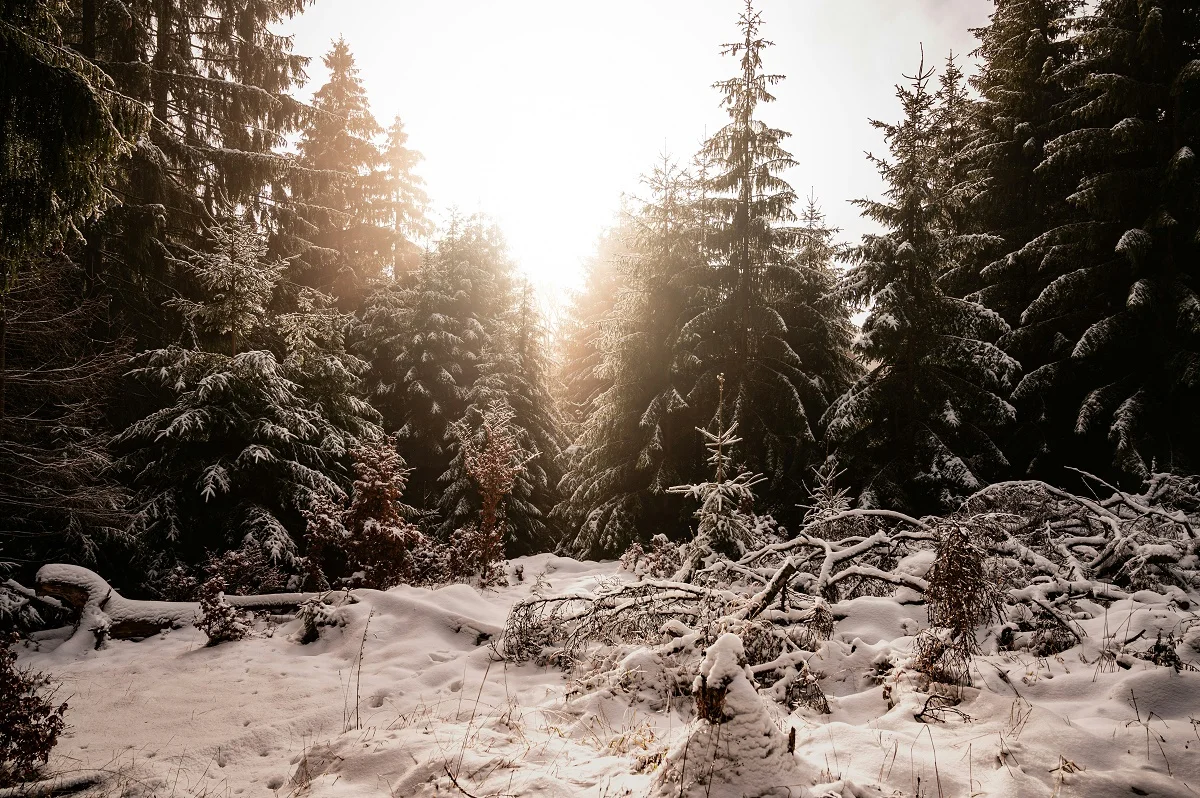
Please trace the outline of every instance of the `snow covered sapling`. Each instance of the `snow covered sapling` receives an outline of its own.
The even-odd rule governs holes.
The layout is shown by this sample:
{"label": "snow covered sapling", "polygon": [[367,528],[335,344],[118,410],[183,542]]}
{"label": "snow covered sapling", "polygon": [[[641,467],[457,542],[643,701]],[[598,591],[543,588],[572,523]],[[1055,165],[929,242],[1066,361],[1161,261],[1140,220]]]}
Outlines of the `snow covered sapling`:
{"label": "snow covered sapling", "polygon": [[503,575],[496,565],[503,560],[505,531],[504,503],[528,465],[540,453],[527,451],[520,443],[512,409],[505,402],[493,401],[483,412],[479,427],[474,427],[465,418],[451,425],[451,432],[458,440],[465,470],[475,484],[480,496],[480,508],[478,522],[456,532],[451,542],[452,569],[457,577],[479,577],[482,583],[491,584]]}
{"label": "snow covered sapling", "polygon": [[246,543],[239,549],[226,552],[220,555],[211,555],[204,566],[204,570],[209,578],[219,577],[223,580],[225,593],[232,595],[256,595],[281,592],[287,588],[287,578],[277,565],[270,560],[260,547],[252,543]]}
{"label": "snow covered sapling", "polygon": [[218,576],[206,581],[200,591],[200,612],[193,624],[208,636],[208,646],[216,645],[221,642],[243,639],[249,632],[250,628],[244,616],[225,599],[225,581]]}
{"label": "snow covered sapling", "polygon": [[307,600],[300,605],[298,612],[298,617],[301,623],[301,633],[298,640],[302,644],[309,644],[319,639],[321,627],[333,626],[337,624],[332,607],[325,603],[322,596],[317,596]]}
{"label": "snow covered sapling", "polygon": [[[716,432],[696,428],[704,436],[710,453],[708,460],[714,471],[713,481],[672,487],[667,492],[683,494],[702,503],[695,514],[699,522],[694,539],[684,546],[681,565],[674,577],[675,581],[689,581],[702,562],[716,554],[734,558],[739,557],[747,551],[755,524],[750,512],[754,501],[753,487],[766,479],[762,475],[740,470],[732,479],[728,476],[733,468],[731,449],[742,440],[735,436],[736,425],[724,429],[721,420],[724,402],[722,397],[716,420]],[[718,380],[723,394],[723,377],[719,375]]]}
{"label": "snow covered sapling", "polygon": [[[724,633],[707,649],[693,685],[696,716],[667,754],[655,778],[649,795],[664,798],[712,796],[774,795],[778,785],[811,783],[810,775],[801,772],[798,759],[788,750],[788,740],[777,726],[754,687],[741,640],[736,634]],[[755,785],[758,791],[746,793],[744,785]]]}
{"label": "snow covered sapling", "polygon": [[651,540],[648,553],[640,543],[634,542],[620,559],[620,566],[622,570],[630,572],[641,578],[647,577],[664,580],[677,572],[682,562],[680,547],[662,534],[656,534]]}
{"label": "snow covered sapling", "polygon": [[316,566],[318,582],[333,582],[375,589],[386,589],[412,580],[415,574],[413,552],[422,542],[421,532],[404,518],[404,506],[401,501],[409,472],[395,447],[395,439],[388,437],[377,443],[367,444],[353,451],[356,475],[349,508],[343,509],[327,498],[318,499],[306,512],[310,556]]}
{"label": "snow covered sapling", "polygon": [[50,695],[45,694],[51,682],[44,675],[16,667],[16,653],[10,646],[16,642],[15,635],[0,644],[0,789],[36,778],[38,771],[48,760],[49,754],[65,726],[64,717],[67,703],[55,706]]}

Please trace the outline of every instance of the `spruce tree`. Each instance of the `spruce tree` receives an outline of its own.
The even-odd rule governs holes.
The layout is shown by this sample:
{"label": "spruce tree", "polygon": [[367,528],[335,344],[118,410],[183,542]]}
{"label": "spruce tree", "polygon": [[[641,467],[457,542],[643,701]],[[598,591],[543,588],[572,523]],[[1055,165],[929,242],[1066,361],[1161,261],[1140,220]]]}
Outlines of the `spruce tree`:
{"label": "spruce tree", "polygon": [[40,251],[54,240],[61,242],[109,199],[107,188],[117,162],[130,151],[149,119],[145,108],[119,92],[111,78],[79,54],[61,46],[63,34],[60,3],[43,0],[9,0],[0,6],[0,292],[6,290],[22,255]]}
{"label": "spruce tree", "polygon": [[415,273],[377,290],[368,298],[357,352],[369,365],[367,396],[382,415],[384,428],[395,435],[399,449],[411,469],[408,493],[415,506],[431,510],[438,506],[441,493],[438,480],[446,472],[454,453],[447,427],[464,416],[469,400],[469,393],[479,373],[480,360],[492,328],[511,298],[511,267],[500,232],[481,217],[452,220],[448,230]]}
{"label": "spruce tree", "polygon": [[761,105],[775,100],[769,90],[784,77],[763,71],[762,54],[772,43],[760,36],[761,16],[748,1],[739,19],[742,40],[725,46],[723,52],[739,59],[739,75],[717,83],[730,122],[704,143],[705,179],[703,253],[690,279],[697,289],[692,313],[681,331],[680,348],[687,352],[685,400],[696,412],[694,426],[704,426],[714,415],[718,401],[717,374],[725,374],[729,419],[746,442],[747,467],[768,475],[768,499],[782,508],[795,504],[790,495],[817,456],[818,421],[845,375],[838,369],[824,371],[838,356],[830,351],[797,351],[794,344],[817,341],[803,327],[847,331],[844,307],[829,307],[821,297],[822,281],[796,261],[801,234],[794,226],[796,194],[780,174],[797,164],[782,146],[789,133],[765,124],[757,115]]}
{"label": "spruce tree", "polygon": [[[1066,90],[1063,71],[1070,66],[1075,45],[1067,36],[1072,17],[1081,5],[1080,0],[998,0],[988,26],[974,31],[979,40],[980,71],[969,81],[979,95],[973,114],[974,130],[961,154],[968,171],[972,232],[988,238],[978,256],[965,262],[973,271],[962,280],[978,301],[1001,314],[1015,330],[1023,311],[1047,282],[1042,265],[1050,250],[1040,236],[1062,219],[1064,188],[1040,167],[1045,157],[1045,143],[1062,131]],[[1005,347],[1026,366],[1038,347],[1021,339],[1045,334],[1038,330],[1023,331]]]}
{"label": "spruce tree", "polygon": [[683,503],[665,493],[668,488],[683,481],[700,459],[697,445],[685,437],[692,429],[687,404],[676,384],[679,327],[686,316],[688,296],[684,281],[698,250],[693,221],[694,179],[666,159],[646,180],[653,196],[631,221],[633,254],[618,265],[621,286],[614,309],[602,319],[602,360],[598,374],[608,385],[596,398],[573,446],[577,451],[564,484],[564,503],[555,511],[567,527],[570,549],[592,557],[619,555],[648,528],[678,534],[687,527]]}
{"label": "spruce tree", "polygon": [[420,265],[421,251],[417,242],[432,233],[432,225],[426,215],[429,199],[423,187],[425,181],[414,171],[424,156],[408,146],[408,135],[400,118],[396,117],[386,132],[386,139],[383,151],[384,176],[383,185],[382,223],[391,229],[389,268],[393,278],[414,270]]}
{"label": "spruce tree", "polygon": [[352,53],[344,38],[339,38],[322,60],[329,72],[328,80],[312,97],[314,112],[298,144],[301,164],[319,177],[302,182],[293,193],[293,203],[298,207],[297,240],[290,242],[300,253],[293,269],[302,283],[338,297],[345,307],[355,308],[367,283],[381,276],[392,260],[394,219],[387,219],[387,179],[383,154],[374,141],[384,132],[373,115]]}
{"label": "spruce tree", "polygon": [[[504,544],[510,557],[551,549],[560,536],[547,517],[557,501],[565,439],[561,416],[551,391],[545,332],[530,284],[525,282],[513,308],[495,323],[481,354],[478,378],[468,391],[468,406],[463,418],[468,429],[477,429],[490,408],[499,403],[511,411],[509,422],[516,445],[531,455],[516,474],[506,502]],[[447,471],[440,477],[445,489],[440,501],[442,520],[441,534],[446,538],[478,516],[480,493],[466,466],[463,449],[459,445]]]}
{"label": "spruce tree", "polygon": [[[966,184],[971,220],[969,231],[980,245],[962,260],[950,288],[998,312],[1014,330],[1000,342],[1008,353],[1021,362],[1026,376],[1062,356],[1058,331],[1063,319],[1051,318],[1026,324],[1021,319],[1026,308],[1061,270],[1066,249],[1047,232],[1070,220],[1066,199],[1076,179],[1071,169],[1046,168],[1046,143],[1075,126],[1069,107],[1070,86],[1078,82],[1075,66],[1076,43],[1068,34],[1081,0],[1000,0],[987,26],[974,32],[979,39],[980,72],[970,81],[979,96],[973,116],[974,131],[961,157],[968,167]],[[1071,404],[1045,392],[1024,390],[1013,398],[1019,417],[1004,446],[1016,472],[1029,472],[1052,481],[1060,478],[1046,456],[1051,448],[1062,453],[1063,445],[1050,442],[1070,427]]]}
{"label": "spruce tree", "polygon": [[[1200,430],[1194,411],[1197,402],[1198,258],[1196,232],[1200,227],[1200,177],[1196,166],[1197,122],[1200,117],[1200,11],[1186,3],[1107,0],[1078,22],[1080,58],[1071,68],[1078,77],[1069,104],[1072,128],[1048,142],[1041,171],[1078,178],[1068,200],[1072,216],[1042,237],[1053,245],[1052,279],[1022,313],[1023,327],[1052,329],[1055,341],[1048,362],[1027,374],[1015,397],[1048,406],[1043,469],[1060,463],[1107,472],[1110,477],[1136,484],[1154,470],[1195,471]],[[1096,461],[1113,464],[1099,470]]]}
{"label": "spruce tree", "polygon": [[612,310],[616,303],[621,281],[621,264],[632,255],[629,243],[633,236],[624,214],[619,223],[600,236],[595,254],[586,261],[584,267],[585,276],[584,287],[572,296],[568,310],[558,332],[560,345],[557,355],[561,366],[558,381],[561,387],[560,403],[572,438],[578,433],[582,424],[593,408],[596,398],[611,386],[611,380],[602,374],[603,344],[602,321]]}
{"label": "spruce tree", "polygon": [[858,490],[860,504],[926,512],[943,510],[1004,472],[1007,463],[992,437],[1013,419],[1014,411],[1004,398],[1019,365],[990,342],[1007,330],[1002,318],[974,303],[946,295],[937,282],[954,264],[946,247],[951,211],[940,188],[935,99],[927,88],[932,72],[922,66],[906,86],[896,87],[905,115],[900,123],[872,122],[885,133],[892,160],[871,156],[887,187],[885,201],[859,200],[855,203],[887,232],[869,235],[848,254],[852,265],[843,277],[843,290],[852,301],[871,307],[854,349],[869,369],[827,412],[827,438]]}
{"label": "spruce tree", "polygon": [[129,354],[122,342],[95,340],[92,334],[105,309],[102,302],[84,295],[81,270],[61,253],[46,257],[26,257],[20,277],[2,297],[4,330],[0,338],[0,474],[0,569],[12,563],[73,562],[91,565],[120,563],[138,543],[129,533],[129,494],[116,478],[105,417],[115,396]]}
{"label": "spruce tree", "polygon": [[152,575],[180,560],[196,563],[208,552],[237,548],[244,542],[259,547],[273,560],[296,567],[304,512],[323,500],[342,499],[349,484],[349,451],[378,436],[377,413],[354,396],[366,366],[337,348],[341,339],[328,331],[339,323],[321,311],[331,300],[315,297],[304,312],[310,319],[270,314],[267,299],[283,271],[282,263],[266,261],[266,237],[243,221],[231,221],[211,231],[212,246],[189,263],[202,290],[196,299],[174,303],[193,327],[193,348],[171,346],[139,354],[132,375],[153,390],[159,407],[117,436],[124,467],[140,497],[135,526],[153,543],[146,566]]}
{"label": "spruce tree", "polygon": [[179,333],[178,316],[163,310],[163,303],[188,288],[182,262],[203,247],[207,229],[226,216],[250,212],[258,223],[271,222],[285,193],[282,189],[296,173],[295,158],[278,153],[309,112],[291,93],[302,82],[307,59],[292,53],[292,39],[273,29],[308,6],[308,0],[128,0],[119,3],[72,0],[59,5],[64,44],[110,77],[117,91],[150,111],[150,128],[120,165],[111,189],[121,202],[81,228],[87,241],[78,257],[90,281],[101,283],[113,299],[113,323],[133,331],[140,346],[159,346]]}

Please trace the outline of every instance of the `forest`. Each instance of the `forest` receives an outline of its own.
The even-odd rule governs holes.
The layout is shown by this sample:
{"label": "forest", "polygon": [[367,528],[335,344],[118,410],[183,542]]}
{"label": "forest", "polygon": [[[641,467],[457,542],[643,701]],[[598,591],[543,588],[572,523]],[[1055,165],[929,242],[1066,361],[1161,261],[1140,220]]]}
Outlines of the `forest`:
{"label": "forest", "polygon": [[[750,0],[730,4],[726,75],[711,88],[726,120],[697,150],[644,165],[643,189],[603,234],[563,315],[552,318],[492,219],[475,212],[436,218],[403,119],[377,120],[350,41],[338,37],[319,60],[327,77],[301,102],[310,62],[281,30],[310,0],[0,0],[0,630],[20,653],[63,624],[89,634],[87,651],[195,623],[211,644],[264,635],[263,625],[290,618],[304,644],[354,628],[360,680],[368,625],[388,614],[373,591],[482,591],[508,618],[472,626],[508,664],[563,667],[590,690],[661,692],[699,746],[722,734],[769,737],[760,772],[733,757],[743,784],[851,784],[836,761],[806,775],[756,696],[813,717],[841,711],[832,678],[843,668],[878,668],[889,710],[905,689],[921,694],[918,723],[960,723],[983,656],[1019,649],[1044,662],[1079,646],[1080,660],[1191,671],[1200,641],[1185,614],[1200,595],[1200,206],[1200,3],[1180,0],[997,0],[972,54],[929,53],[912,41],[912,70],[896,77],[895,101],[870,120],[886,147],[867,156],[884,190],[852,202],[874,231],[850,242],[826,220],[827,199],[799,193],[788,180],[805,169],[771,119],[777,84],[771,55],[788,44]],[[835,624],[864,624],[861,607],[883,598],[921,606],[903,666],[831,655]],[[65,717],[51,701],[33,722],[0,697],[0,791],[41,774]],[[640,771],[653,795],[708,794],[722,767],[672,743]],[[411,782],[412,795],[434,783],[468,796],[559,793],[466,780],[462,757]],[[1132,792],[1174,796],[1168,738],[1134,705],[1148,761],[1163,752],[1165,781]],[[565,562],[609,568],[594,584],[542,585]],[[1059,754],[1054,794],[1110,795],[1095,784],[1061,792],[1081,766]],[[945,771],[903,795],[1044,794],[942,787]],[[650,653],[658,682],[631,686],[627,659]],[[296,796],[334,770],[288,781]],[[1135,613],[1160,620],[1136,633]],[[31,660],[54,678],[57,659]],[[10,693],[41,696],[40,681]],[[12,652],[0,672],[20,675]]]}

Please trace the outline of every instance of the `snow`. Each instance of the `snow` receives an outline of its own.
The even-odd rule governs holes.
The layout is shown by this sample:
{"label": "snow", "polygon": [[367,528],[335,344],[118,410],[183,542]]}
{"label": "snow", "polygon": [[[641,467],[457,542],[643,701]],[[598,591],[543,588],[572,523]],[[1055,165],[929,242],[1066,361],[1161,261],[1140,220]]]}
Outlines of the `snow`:
{"label": "snow", "polygon": [[[334,609],[339,625],[323,627],[316,643],[298,644],[299,621],[259,621],[254,637],[211,647],[189,622],[140,641],[110,640],[96,651],[92,634],[44,633],[20,650],[19,661],[60,679],[69,726],[49,765],[63,774],[103,771],[109,779],[95,795],[247,796],[534,796],[614,798],[618,796],[945,796],[1125,798],[1132,795],[1186,796],[1200,784],[1200,672],[1162,667],[1132,655],[1171,635],[1185,664],[1200,659],[1198,617],[1168,596],[1145,591],[1106,604],[1083,602],[1092,617],[1076,619],[1084,641],[1051,658],[998,650],[992,631],[982,631],[969,687],[956,707],[938,711],[917,674],[906,668],[915,634],[926,626],[924,607],[889,597],[862,597],[834,604],[835,632],[807,660],[829,699],[831,715],[782,707],[755,690],[744,665],[741,639],[726,633],[704,648],[698,683],[725,687],[723,723],[696,718],[689,695],[670,697],[668,649],[631,646],[614,652],[612,671],[566,676],[555,668],[504,663],[491,650],[513,602],[529,596],[540,575],[544,595],[594,591],[600,581],[618,577],[618,565],[539,555],[510,562],[522,568],[525,581],[483,592],[467,586],[353,591],[357,601]],[[57,565],[54,578],[86,583],[89,576]],[[104,611],[120,613],[123,600],[114,592]],[[680,636],[676,650],[696,644]],[[786,750],[795,729],[795,754]]]}

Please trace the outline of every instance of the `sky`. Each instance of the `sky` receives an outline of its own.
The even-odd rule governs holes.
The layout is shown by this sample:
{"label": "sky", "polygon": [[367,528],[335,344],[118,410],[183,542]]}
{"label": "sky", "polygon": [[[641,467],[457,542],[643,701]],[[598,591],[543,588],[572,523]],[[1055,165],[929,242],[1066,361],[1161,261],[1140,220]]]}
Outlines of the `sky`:
{"label": "sky", "polygon": [[[623,195],[644,196],[639,179],[665,154],[685,162],[726,119],[712,82],[733,76],[737,63],[720,52],[722,43],[736,40],[741,0],[319,0],[285,29],[295,36],[295,51],[312,56],[306,100],[328,74],[318,59],[340,34],[353,50],[376,117],[385,127],[399,115],[410,135],[410,145],[426,157],[418,172],[426,180],[436,220],[444,220],[451,210],[492,215],[503,229],[514,260],[548,298],[581,286],[584,261],[594,253],[598,235],[616,219]],[[765,36],[776,44],[763,54],[766,70],[787,76],[775,90],[777,101],[761,109],[763,121],[793,133],[787,144],[799,164],[785,176],[802,197],[813,192],[845,242],[873,229],[848,202],[856,197],[878,197],[883,185],[863,152],[884,152],[882,136],[867,120],[895,120],[900,112],[894,85],[916,69],[923,45],[927,63],[941,64],[952,50],[966,59],[977,43],[969,29],[986,24],[992,0],[759,0]]]}

